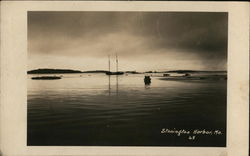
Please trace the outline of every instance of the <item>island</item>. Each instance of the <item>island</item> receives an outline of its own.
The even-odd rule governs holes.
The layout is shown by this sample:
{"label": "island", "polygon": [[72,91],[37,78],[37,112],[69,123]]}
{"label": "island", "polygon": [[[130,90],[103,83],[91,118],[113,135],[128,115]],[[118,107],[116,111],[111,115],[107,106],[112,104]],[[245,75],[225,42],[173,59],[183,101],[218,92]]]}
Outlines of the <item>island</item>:
{"label": "island", "polygon": [[42,69],[37,69],[28,71],[27,74],[60,74],[75,73],[81,73],[83,72],[78,70],[64,69],[52,69],[44,68]]}
{"label": "island", "polygon": [[107,73],[109,71],[103,70],[93,70],[89,71],[84,71],[81,73]]}
{"label": "island", "polygon": [[165,73],[177,73],[181,74],[188,73],[227,73],[227,71],[209,71],[195,70],[173,70],[169,71],[165,71]]}
{"label": "island", "polygon": [[106,73],[109,71],[103,70],[99,70],[83,71],[78,70],[66,69],[55,69],[44,68],[40,69],[37,69],[28,71],[27,74],[63,74],[78,73]]}

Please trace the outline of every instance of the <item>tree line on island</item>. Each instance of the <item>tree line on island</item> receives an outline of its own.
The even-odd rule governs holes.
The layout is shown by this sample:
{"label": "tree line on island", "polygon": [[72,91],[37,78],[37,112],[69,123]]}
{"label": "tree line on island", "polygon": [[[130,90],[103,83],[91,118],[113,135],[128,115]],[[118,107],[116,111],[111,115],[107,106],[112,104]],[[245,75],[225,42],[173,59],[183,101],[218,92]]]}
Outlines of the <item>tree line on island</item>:
{"label": "tree line on island", "polygon": [[[43,68],[41,69],[37,69],[28,71],[27,74],[62,74],[79,73],[106,73],[110,71],[102,70],[98,70],[84,71],[68,69],[55,69]],[[172,70],[168,71],[148,71],[144,72],[128,71],[124,71],[124,73],[134,74],[151,73],[181,73],[179,74],[186,73],[195,73],[212,72],[225,72],[226,74],[226,71],[205,71],[189,70]]]}

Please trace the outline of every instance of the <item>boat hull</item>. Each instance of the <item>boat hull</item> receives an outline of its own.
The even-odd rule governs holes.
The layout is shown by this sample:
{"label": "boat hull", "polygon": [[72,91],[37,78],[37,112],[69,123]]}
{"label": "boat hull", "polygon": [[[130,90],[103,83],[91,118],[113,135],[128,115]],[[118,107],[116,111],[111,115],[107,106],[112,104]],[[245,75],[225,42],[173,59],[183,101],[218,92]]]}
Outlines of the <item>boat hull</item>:
{"label": "boat hull", "polygon": [[61,77],[55,76],[43,76],[39,77],[34,77],[30,78],[33,80],[52,80],[61,79]]}
{"label": "boat hull", "polygon": [[106,72],[106,75],[123,75],[125,73],[123,72]]}

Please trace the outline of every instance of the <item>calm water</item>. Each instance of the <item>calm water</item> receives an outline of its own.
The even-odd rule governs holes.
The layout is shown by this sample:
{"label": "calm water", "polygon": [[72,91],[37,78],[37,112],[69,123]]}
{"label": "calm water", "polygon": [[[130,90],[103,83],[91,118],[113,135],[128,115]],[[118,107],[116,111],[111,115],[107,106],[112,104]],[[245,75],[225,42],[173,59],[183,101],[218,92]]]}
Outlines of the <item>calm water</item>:
{"label": "calm water", "polygon": [[[143,81],[144,75],[138,74],[134,75],[110,76],[103,74],[64,74],[62,79],[58,80],[30,80],[31,75],[28,76],[28,132],[27,145],[55,145],[114,146],[225,146],[226,142],[226,80],[212,80],[172,81],[160,80],[159,77],[152,77],[152,82],[150,86],[145,86]],[[184,134],[180,136],[173,134],[161,133],[162,128],[192,131],[196,129],[210,131],[219,130],[223,133],[220,135],[196,135],[194,140],[188,138],[191,135]]]}

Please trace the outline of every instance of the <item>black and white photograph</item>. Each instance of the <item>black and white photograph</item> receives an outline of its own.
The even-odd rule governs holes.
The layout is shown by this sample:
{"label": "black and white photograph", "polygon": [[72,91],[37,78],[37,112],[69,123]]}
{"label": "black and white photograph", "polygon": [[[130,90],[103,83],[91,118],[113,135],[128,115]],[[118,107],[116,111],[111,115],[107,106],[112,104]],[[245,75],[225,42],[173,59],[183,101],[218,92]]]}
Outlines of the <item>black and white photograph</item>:
{"label": "black and white photograph", "polygon": [[228,29],[228,12],[161,12],[125,11],[27,11],[28,50],[27,81],[28,86],[27,93],[27,146],[180,146],[203,147],[226,147],[227,123],[227,83]]}
{"label": "black and white photograph", "polygon": [[36,156],[46,156],[59,155],[66,156],[76,155],[91,156],[213,156],[249,156],[249,149],[249,11],[249,2],[140,1],[1,1],[0,35],[1,39],[0,56],[0,155]]}

